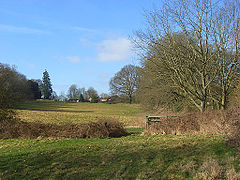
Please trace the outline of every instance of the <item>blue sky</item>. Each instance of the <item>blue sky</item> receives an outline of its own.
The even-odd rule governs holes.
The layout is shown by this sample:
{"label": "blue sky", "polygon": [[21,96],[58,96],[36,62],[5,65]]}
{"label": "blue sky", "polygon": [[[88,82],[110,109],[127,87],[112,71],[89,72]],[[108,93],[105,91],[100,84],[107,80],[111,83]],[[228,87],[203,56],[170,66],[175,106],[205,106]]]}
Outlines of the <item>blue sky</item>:
{"label": "blue sky", "polygon": [[58,93],[63,92],[67,93],[68,88],[71,84],[75,84],[79,87],[93,87],[100,93],[109,93],[109,79],[126,64],[138,64],[137,56],[131,51],[131,44],[127,37],[132,35],[134,31],[144,27],[143,9],[151,9],[154,4],[159,4],[159,0],[0,0],[0,62],[12,65],[16,65],[17,71],[25,75],[29,79],[41,79],[43,72],[46,68],[50,75],[54,90]]}

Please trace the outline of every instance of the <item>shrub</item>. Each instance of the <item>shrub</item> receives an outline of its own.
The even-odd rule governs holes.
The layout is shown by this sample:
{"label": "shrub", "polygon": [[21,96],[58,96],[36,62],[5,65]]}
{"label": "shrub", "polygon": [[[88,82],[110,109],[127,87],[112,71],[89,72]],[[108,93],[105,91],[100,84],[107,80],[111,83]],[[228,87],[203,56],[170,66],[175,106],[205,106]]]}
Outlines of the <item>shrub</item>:
{"label": "shrub", "polygon": [[17,120],[12,121],[0,121],[0,139],[15,138],[20,138],[18,137],[27,138],[47,137],[60,138],[95,138],[118,137],[125,136],[128,134],[123,127],[122,123],[115,121],[109,120],[111,121],[103,120],[105,121],[91,122],[84,124],[65,124],[63,125],[45,124],[37,122],[30,123]]}
{"label": "shrub", "polygon": [[16,119],[16,113],[12,110],[8,109],[4,109],[0,108],[0,122],[3,121],[11,121],[15,119]]}

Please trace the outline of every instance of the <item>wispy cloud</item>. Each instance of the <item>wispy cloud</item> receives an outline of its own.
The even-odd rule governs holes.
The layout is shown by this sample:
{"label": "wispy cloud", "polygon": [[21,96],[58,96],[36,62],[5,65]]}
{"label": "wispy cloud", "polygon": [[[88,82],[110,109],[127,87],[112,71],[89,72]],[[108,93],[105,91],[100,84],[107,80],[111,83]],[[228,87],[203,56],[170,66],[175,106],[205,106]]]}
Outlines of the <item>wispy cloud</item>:
{"label": "wispy cloud", "polygon": [[96,43],[92,42],[90,39],[90,38],[81,37],[80,39],[79,39],[82,46],[89,47],[96,46]]}
{"label": "wispy cloud", "polygon": [[98,44],[98,53],[97,58],[98,60],[103,62],[114,61],[124,61],[129,60],[130,54],[131,45],[130,41],[126,38],[120,38],[116,39],[108,40],[103,40],[102,42]]}
{"label": "wispy cloud", "polygon": [[112,75],[109,73],[103,73],[98,76],[103,79],[106,78],[110,77]]}
{"label": "wispy cloud", "polygon": [[77,31],[78,31],[92,32],[93,33],[97,32],[97,30],[95,29],[88,28],[75,26],[70,28]]}
{"label": "wispy cloud", "polygon": [[69,56],[65,58],[70,62],[74,63],[78,63],[82,61],[81,60],[79,57],[75,56]]}
{"label": "wispy cloud", "polygon": [[0,31],[16,32],[20,33],[33,34],[49,34],[51,33],[43,30],[33,28],[25,27],[14,26],[10,25],[0,24]]}

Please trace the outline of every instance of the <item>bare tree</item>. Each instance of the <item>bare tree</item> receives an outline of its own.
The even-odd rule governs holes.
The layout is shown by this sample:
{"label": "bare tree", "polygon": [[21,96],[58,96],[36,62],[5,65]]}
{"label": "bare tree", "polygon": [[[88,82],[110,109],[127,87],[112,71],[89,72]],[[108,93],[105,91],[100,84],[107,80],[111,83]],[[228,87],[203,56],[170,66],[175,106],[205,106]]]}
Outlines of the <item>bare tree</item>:
{"label": "bare tree", "polygon": [[69,99],[77,99],[78,97],[78,92],[77,85],[74,84],[70,86],[68,91],[68,95],[67,95]]}
{"label": "bare tree", "polygon": [[64,92],[63,91],[59,93],[61,94],[58,96],[58,101],[64,102],[67,101],[67,97],[66,97]]}
{"label": "bare tree", "polygon": [[100,96],[100,98],[108,98],[109,96],[109,94],[105,93],[101,93]]}
{"label": "bare tree", "polygon": [[131,104],[132,102],[134,93],[136,92],[137,86],[139,82],[139,75],[138,71],[139,67],[132,65],[126,65],[117,73],[115,75],[111,80],[110,83],[110,90],[113,95],[127,95],[129,99],[129,103]]}
{"label": "bare tree", "polygon": [[90,100],[90,102],[94,103],[98,102],[98,97],[99,99],[98,92],[92,87],[91,87],[87,90],[87,94]]}
{"label": "bare tree", "polygon": [[[177,89],[180,94],[191,101],[199,110],[203,112],[213,99],[218,102],[222,101],[222,108],[224,108],[226,103],[225,99],[234,83],[235,75],[239,70],[239,54],[238,50],[239,44],[239,13],[237,13],[237,6],[229,2],[232,6],[221,6],[221,3],[214,3],[210,0],[200,0],[196,1],[186,0],[174,0],[166,3],[162,9],[155,9],[146,13],[146,20],[149,28],[145,31],[137,31],[135,38],[132,39],[140,55],[142,55],[143,63],[150,62],[161,70],[157,74],[158,78],[163,79],[168,78],[173,88]],[[220,79],[222,92],[222,97],[220,98],[213,95],[216,88],[212,88],[213,83],[219,86],[218,78]],[[235,49],[228,50],[229,45],[235,45]],[[222,31],[223,27],[230,29]],[[228,22],[232,26],[226,26]],[[231,55],[227,59],[227,54]]]}
{"label": "bare tree", "polygon": [[239,76],[237,88],[235,90],[234,94],[234,98],[235,104],[236,102],[239,106],[240,102],[240,78]]}
{"label": "bare tree", "polygon": [[219,72],[216,83],[218,83],[219,91],[211,93],[211,98],[215,101],[220,105],[222,109],[225,109],[229,100],[229,96],[233,91],[237,82],[238,77],[240,72],[239,73],[240,59],[239,49],[240,43],[240,2],[237,0],[231,1],[225,1],[224,7],[220,8],[218,12],[217,11],[217,16],[214,20],[214,30],[213,34],[214,38],[214,48],[217,53],[218,66]]}

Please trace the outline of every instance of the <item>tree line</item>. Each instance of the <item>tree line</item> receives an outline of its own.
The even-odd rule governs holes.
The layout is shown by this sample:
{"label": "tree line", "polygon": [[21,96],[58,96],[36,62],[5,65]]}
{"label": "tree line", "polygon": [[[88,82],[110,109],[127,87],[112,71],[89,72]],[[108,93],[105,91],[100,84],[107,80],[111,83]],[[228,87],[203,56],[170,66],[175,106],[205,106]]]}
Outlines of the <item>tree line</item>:
{"label": "tree line", "polygon": [[87,90],[84,88],[79,88],[74,84],[69,87],[67,94],[63,92],[59,95],[58,95],[53,91],[50,76],[46,69],[43,73],[42,79],[35,79],[27,80],[26,76],[16,71],[15,66],[11,67],[10,65],[0,63],[0,106],[4,106],[8,108],[12,107],[18,103],[30,100],[41,99],[48,99],[60,101],[67,101],[76,100],[80,102],[91,102],[96,103],[102,98],[111,98],[111,103],[124,103],[128,102],[130,103],[135,102],[135,94],[139,80],[138,76],[139,72],[139,67],[131,65],[124,66],[110,81],[110,86],[111,94],[103,93],[99,95],[97,91],[92,87],[88,88]]}
{"label": "tree line", "polygon": [[67,94],[63,92],[59,95],[57,99],[60,101],[69,101],[88,102],[92,102],[94,103],[99,102],[100,99],[105,98],[109,98],[111,99],[111,103],[129,103],[131,104],[132,102],[136,103],[136,92],[140,79],[140,67],[132,65],[126,65],[118,72],[111,79],[109,83],[110,90],[110,94],[104,93],[103,93],[99,95],[97,91],[92,87],[86,90],[83,86],[83,88],[78,88],[76,84],[72,84],[69,88]]}
{"label": "tree line", "polygon": [[65,101],[78,100],[78,102],[90,102],[94,103],[98,102],[99,96],[97,91],[92,87],[88,88],[88,90],[87,91],[84,87],[82,88],[78,88],[76,84],[72,84],[69,88],[69,89],[66,96],[63,92],[62,92],[60,96],[58,98],[59,101]]}

